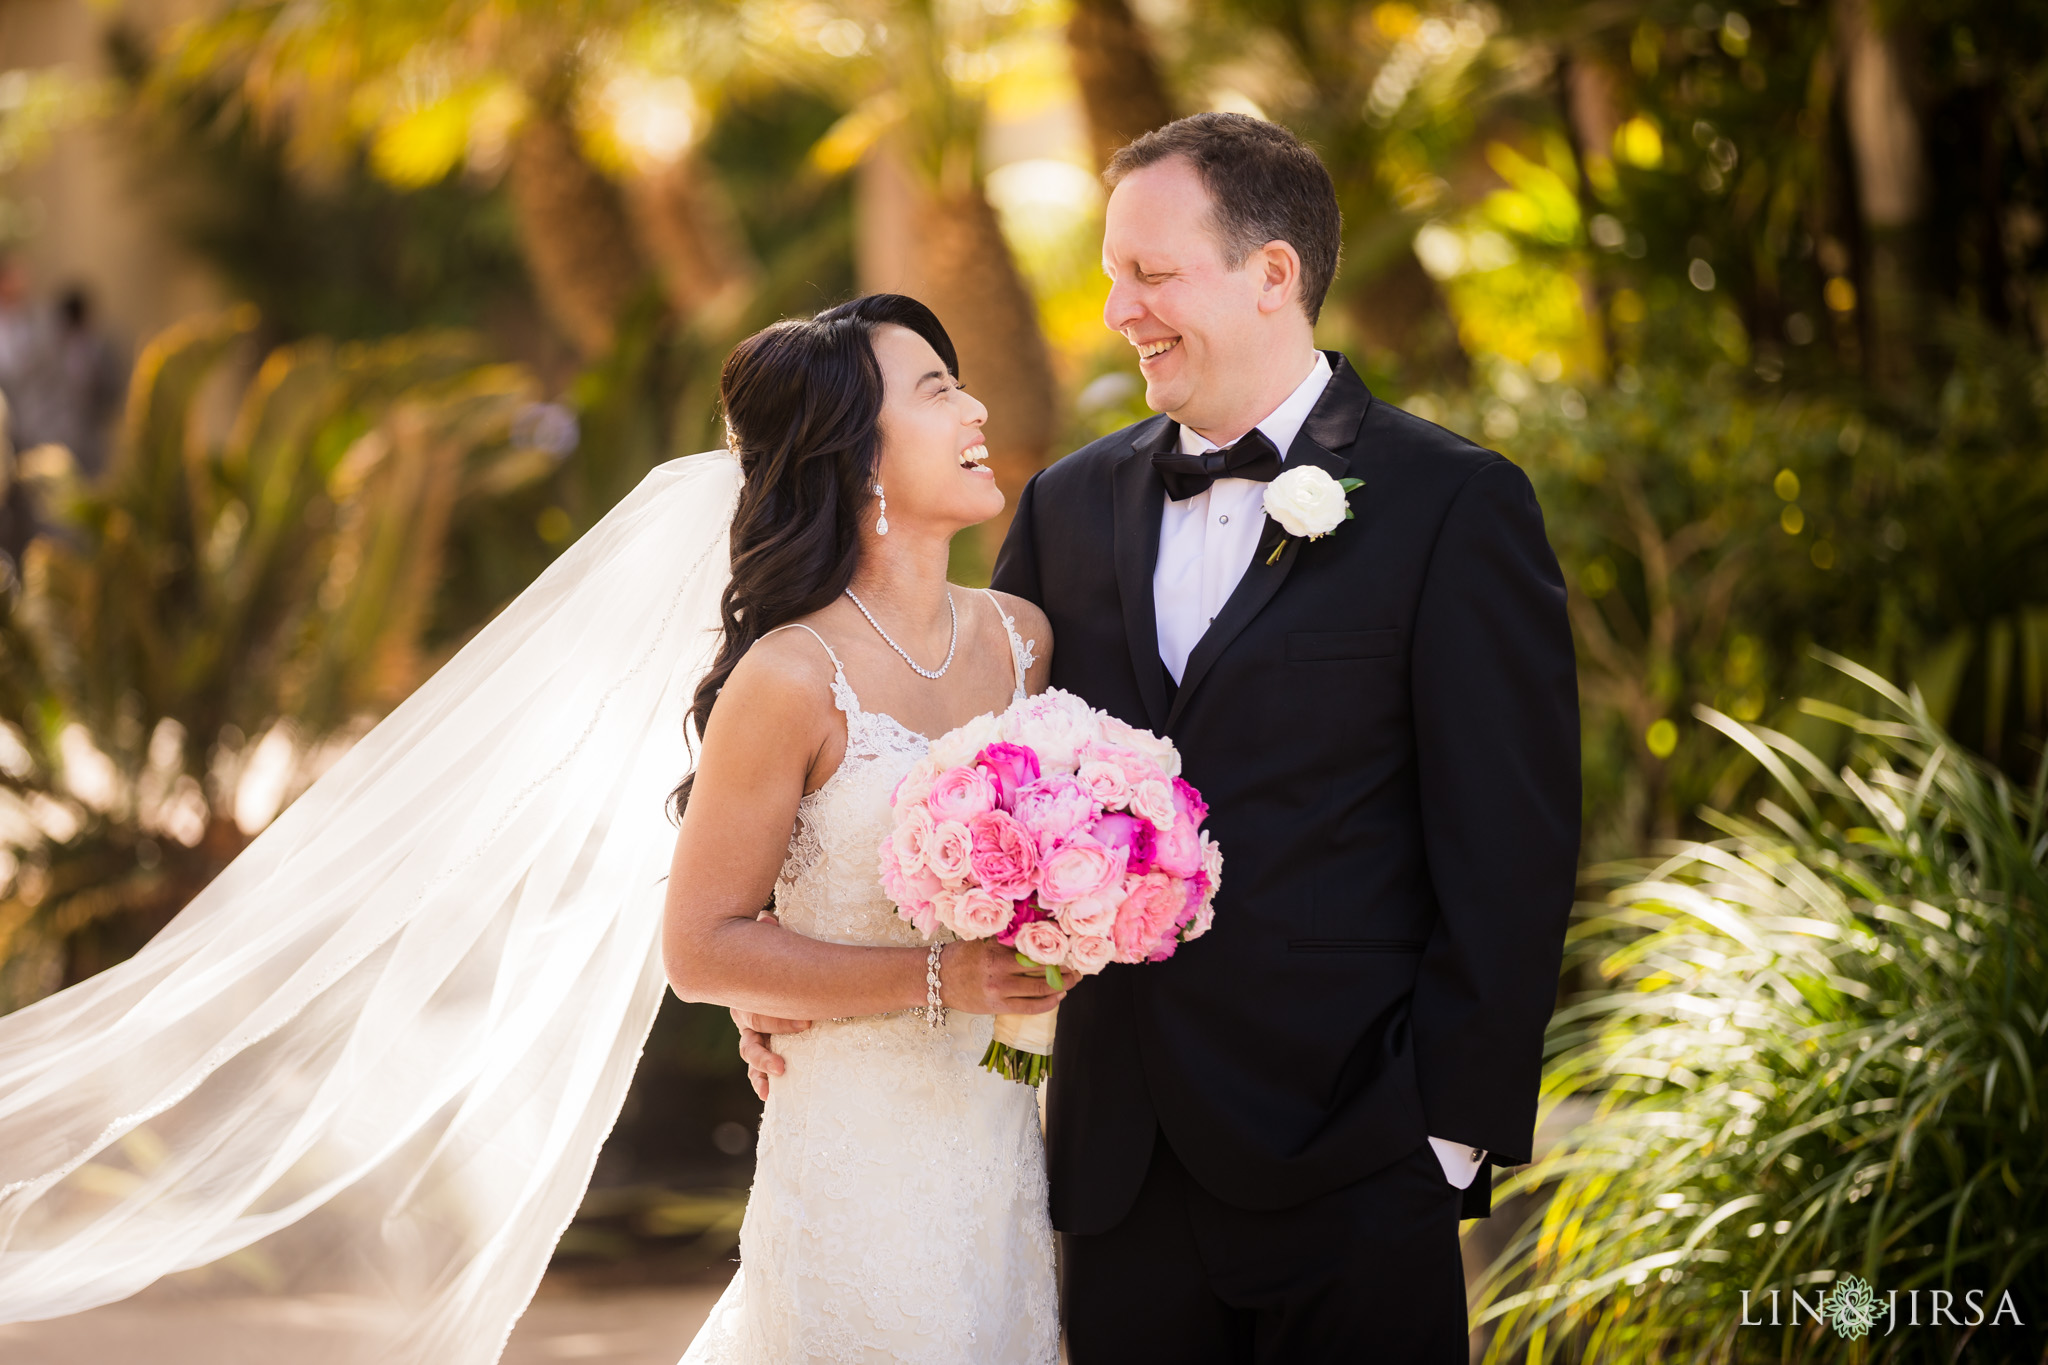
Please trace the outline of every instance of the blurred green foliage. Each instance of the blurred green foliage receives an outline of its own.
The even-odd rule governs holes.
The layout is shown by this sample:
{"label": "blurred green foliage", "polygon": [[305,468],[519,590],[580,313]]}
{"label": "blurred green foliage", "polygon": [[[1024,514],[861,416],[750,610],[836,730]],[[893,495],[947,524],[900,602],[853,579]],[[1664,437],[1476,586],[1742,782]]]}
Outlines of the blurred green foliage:
{"label": "blurred green foliage", "polygon": [[[2048,1294],[2048,1147],[2041,1142],[2048,1056],[2048,763],[2023,787],[1960,749],[1920,701],[1847,664],[1864,688],[1859,708],[1808,701],[1806,715],[1838,731],[1846,763],[1829,762],[1788,736],[1701,709],[1701,717],[1771,772],[1776,788],[1754,817],[1709,816],[1718,837],[1679,846],[1660,862],[1606,868],[1607,902],[1583,908],[1567,949],[1599,987],[1571,1000],[1553,1020],[1545,1104],[1576,1106],[1583,1120],[1502,1192],[1541,1191],[1546,1198],[1478,1288],[1476,1319],[1488,1334],[1487,1361],[2030,1361],[2039,1359],[2039,1314]],[[1880,1317],[1864,1342],[1790,1310],[1794,1292],[1811,1304],[1853,1274],[1876,1288]],[[1933,1315],[1933,1290],[1947,1295],[1948,1322]],[[1992,1323],[2008,1289],[2015,1301]]]}
{"label": "blurred green foliage", "polygon": [[1566,576],[1580,662],[1589,856],[1618,857],[1689,829],[1701,804],[1729,805],[1758,772],[1691,719],[1696,704],[1803,732],[1797,698],[1838,680],[1810,663],[1814,644],[1837,648],[1923,689],[1934,715],[1975,749],[2023,773],[2036,761],[2048,713],[2048,409],[2034,358],[1977,334],[1966,338],[1936,406],[1878,405],[1846,395],[1766,387],[1727,368],[1658,366],[1631,371],[1622,384],[1591,391],[1505,372],[1491,392],[1409,400],[1454,427],[1512,452],[1533,477]]}
{"label": "blurred green foliage", "polygon": [[[213,436],[200,408],[210,383],[231,365],[257,325],[250,308],[176,326],[147,347],[137,367],[121,453],[100,482],[83,482],[60,447],[26,452],[21,469],[47,527],[0,595],[0,1010],[18,1005],[123,958],[165,922],[332,753],[327,745],[407,694],[481,619],[467,604],[499,601],[526,580],[527,567],[463,555],[455,528],[552,473],[553,459],[513,437],[534,399],[532,378],[519,368],[488,362],[470,337],[422,332],[371,344],[313,339],[269,352],[242,391],[225,436]],[[257,797],[247,783],[256,766],[268,769]]]}

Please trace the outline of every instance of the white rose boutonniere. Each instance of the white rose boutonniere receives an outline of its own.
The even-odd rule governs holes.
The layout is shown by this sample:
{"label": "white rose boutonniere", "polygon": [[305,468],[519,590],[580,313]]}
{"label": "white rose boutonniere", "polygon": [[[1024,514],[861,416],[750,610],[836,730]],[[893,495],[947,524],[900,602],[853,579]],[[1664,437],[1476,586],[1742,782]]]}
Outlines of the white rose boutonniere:
{"label": "white rose boutonniere", "polygon": [[[1285,470],[1268,484],[1263,501],[1264,510],[1290,535],[1314,540],[1334,530],[1342,521],[1354,517],[1347,495],[1364,482],[1355,478],[1339,480],[1315,465],[1303,465]],[[1276,561],[1288,544],[1284,538],[1267,558],[1268,565]]]}

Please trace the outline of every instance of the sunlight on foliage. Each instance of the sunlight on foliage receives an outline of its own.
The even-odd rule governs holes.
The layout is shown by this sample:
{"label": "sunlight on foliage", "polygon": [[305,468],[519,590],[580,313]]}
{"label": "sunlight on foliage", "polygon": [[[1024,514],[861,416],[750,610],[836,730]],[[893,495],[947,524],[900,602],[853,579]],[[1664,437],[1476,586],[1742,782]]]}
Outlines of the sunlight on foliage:
{"label": "sunlight on foliage", "polygon": [[[2037,1302],[2048,1281],[2048,1146],[2042,1140],[2048,1069],[2048,763],[2027,791],[1957,748],[1916,697],[1841,659],[1830,660],[1877,696],[1876,715],[1814,701],[1807,711],[1852,735],[1850,762],[1833,768],[1789,736],[1700,709],[1700,717],[1750,754],[1778,783],[1753,818],[1708,815],[1721,838],[1679,844],[1659,863],[1606,868],[1608,903],[1582,907],[1567,952],[1603,985],[1563,1007],[1552,1024],[1545,1104],[1590,1104],[1592,1116],[1502,1192],[1534,1192],[1540,1207],[1478,1288],[1476,1319],[1491,1331],[1488,1361],[1708,1361],[1766,1354],[1805,1361],[1859,1361],[1858,1347],[1814,1325],[1741,1328],[1740,1291],[1813,1291],[1851,1273],[1886,1291],[1981,1289],[1993,1304],[2008,1287]],[[1964,1332],[1901,1328],[1886,1359],[1948,1361]],[[1977,1343],[1997,1358],[2010,1358],[1993,1337]]]}

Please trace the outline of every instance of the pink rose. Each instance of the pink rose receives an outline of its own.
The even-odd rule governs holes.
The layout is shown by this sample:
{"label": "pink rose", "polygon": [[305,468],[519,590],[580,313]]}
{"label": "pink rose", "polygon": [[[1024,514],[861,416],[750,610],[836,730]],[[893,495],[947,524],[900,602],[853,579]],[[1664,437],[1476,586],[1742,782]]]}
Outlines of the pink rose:
{"label": "pink rose", "polygon": [[1118,910],[1113,930],[1118,962],[1133,962],[1162,959],[1171,954],[1175,922],[1186,901],[1185,885],[1179,880],[1158,871],[1140,877]]}
{"label": "pink rose", "polygon": [[1076,774],[1077,779],[1087,786],[1096,802],[1104,807],[1120,809],[1128,802],[1129,790],[1121,765],[1102,759],[1086,759],[1080,765]]}
{"label": "pink rose", "polygon": [[1031,749],[1012,743],[994,743],[981,750],[974,762],[987,773],[995,784],[997,803],[1005,811],[1012,810],[1019,790],[1040,777],[1039,759]]}
{"label": "pink rose", "polygon": [[1208,932],[1213,923],[1216,883],[1204,873],[1196,891],[1190,894],[1194,908],[1181,932],[1181,941],[1185,942],[1199,937]]}
{"label": "pink rose", "polygon": [[1013,946],[1018,935],[1028,924],[1049,918],[1039,905],[1035,896],[1016,903],[1013,907],[1014,913],[1008,925],[995,936],[997,942],[1005,946]]}
{"label": "pink rose", "polygon": [[1070,901],[1060,906],[1056,916],[1064,929],[1073,935],[1106,936],[1111,934],[1117,911],[1125,896],[1124,879],[1120,878],[1099,892]]}
{"label": "pink rose", "polygon": [[1127,850],[1109,848],[1084,834],[1059,847],[1043,865],[1039,881],[1042,902],[1050,906],[1060,906],[1072,901],[1094,896],[1112,886],[1120,884],[1128,857]]}
{"label": "pink rose", "polygon": [[1126,788],[1135,788],[1139,783],[1150,780],[1168,781],[1164,771],[1143,754],[1133,749],[1098,743],[1089,745],[1081,757],[1083,762],[1099,762],[1114,765],[1122,774]]}
{"label": "pink rose", "polygon": [[899,782],[891,798],[892,807],[900,811],[906,807],[923,803],[943,768],[928,756],[917,761]]}
{"label": "pink rose", "polygon": [[1175,777],[1172,782],[1175,807],[1179,816],[1198,831],[1208,819],[1209,807],[1196,788],[1181,778]]}
{"label": "pink rose", "polygon": [[997,790],[988,775],[977,767],[956,767],[939,774],[933,784],[927,801],[935,822],[955,821],[964,825],[979,815],[997,807]]}
{"label": "pink rose", "polygon": [[890,842],[899,865],[906,870],[913,870],[925,866],[925,855],[934,833],[934,822],[928,809],[921,805],[913,805],[899,812],[897,821],[891,832]]}
{"label": "pink rose", "polygon": [[1157,830],[1164,831],[1172,827],[1176,816],[1172,790],[1165,779],[1156,777],[1133,784],[1129,807],[1130,811],[1150,821]]}
{"label": "pink rose", "polygon": [[1015,908],[1014,903],[979,887],[971,887],[958,894],[953,909],[953,932],[962,939],[979,939],[993,936],[1007,926]]}
{"label": "pink rose", "polygon": [[1203,862],[1203,870],[1209,878],[1212,893],[1216,886],[1220,885],[1220,878],[1223,865],[1223,856],[1219,845],[1205,834],[1202,840]]}
{"label": "pink rose", "polygon": [[969,825],[949,820],[937,824],[925,847],[925,866],[941,881],[956,885],[966,882],[972,871],[973,841]]}
{"label": "pink rose", "polygon": [[1125,850],[1127,871],[1143,874],[1151,871],[1154,865],[1157,831],[1149,821],[1126,814],[1111,812],[1097,818],[1089,828],[1088,833],[1107,848]]}
{"label": "pink rose", "polygon": [[1107,937],[1095,935],[1070,935],[1065,966],[1072,972],[1083,975],[1095,974],[1114,959],[1116,949],[1113,941]]}
{"label": "pink rose", "polygon": [[1039,869],[1035,840],[1029,830],[1006,812],[998,810],[978,815],[968,827],[972,838],[971,866],[975,878],[989,891],[1012,900],[1020,900],[1032,894]]}
{"label": "pink rose", "polygon": [[1014,945],[1018,952],[1040,964],[1059,965],[1068,953],[1068,938],[1051,920],[1038,920],[1024,926],[1017,935]]}
{"label": "pink rose", "polygon": [[1199,836],[1192,825],[1181,819],[1175,819],[1165,831],[1156,837],[1154,867],[1176,877],[1191,878],[1202,871],[1203,851]]}
{"label": "pink rose", "polygon": [[928,869],[904,870],[897,860],[890,840],[883,840],[880,852],[880,872],[883,891],[897,906],[899,916],[911,924],[925,937],[930,937],[938,925],[934,899],[946,889]]}
{"label": "pink rose", "polygon": [[1181,771],[1180,755],[1172,742],[1149,731],[1133,727],[1113,717],[1104,716],[1100,727],[1105,743],[1132,750],[1145,757],[1169,777],[1178,776]]}
{"label": "pink rose", "polygon": [[1099,811],[1090,789],[1071,777],[1054,775],[1030,783],[1019,790],[1011,813],[1031,830],[1038,840],[1041,854],[1048,853],[1054,845],[1091,821]]}

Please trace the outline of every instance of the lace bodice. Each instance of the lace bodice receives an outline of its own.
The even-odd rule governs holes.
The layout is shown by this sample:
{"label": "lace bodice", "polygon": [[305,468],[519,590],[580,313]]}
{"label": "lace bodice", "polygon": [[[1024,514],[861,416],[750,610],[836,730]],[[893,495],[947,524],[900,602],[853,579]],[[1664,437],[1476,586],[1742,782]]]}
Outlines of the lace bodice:
{"label": "lace bodice", "polygon": [[[683,1365],[1056,1365],[1058,1330],[1044,1159],[1035,1092],[980,1068],[992,1017],[951,1012],[936,1030],[915,1011],[821,1022],[775,1041],[787,1069],[772,1081],[758,1141],[754,1182],[741,1231],[741,1267],[686,1357]],[[887,715],[863,711],[835,655],[832,698],[848,724],[845,758],[829,780],[804,799],[775,894],[782,925],[813,938],[860,945],[923,945],[880,889],[877,853],[891,823],[889,796],[930,742]],[[1005,616],[1020,697],[1032,650]]]}

